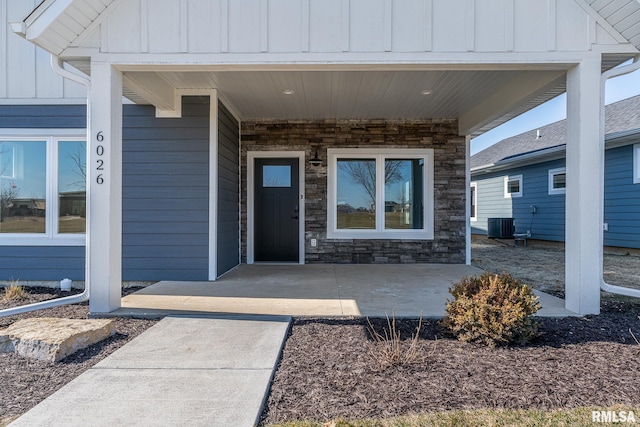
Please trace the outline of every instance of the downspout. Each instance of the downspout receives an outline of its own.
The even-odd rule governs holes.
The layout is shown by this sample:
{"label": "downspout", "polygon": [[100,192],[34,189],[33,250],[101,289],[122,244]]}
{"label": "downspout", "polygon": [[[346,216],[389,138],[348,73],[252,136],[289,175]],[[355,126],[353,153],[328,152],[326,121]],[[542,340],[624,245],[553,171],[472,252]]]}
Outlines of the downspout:
{"label": "downspout", "polygon": [[[605,96],[605,86],[607,79],[618,76],[630,73],[640,69],[640,53],[634,57],[632,64],[623,67],[610,69],[604,72],[601,77],[601,83],[600,87],[601,93],[600,140],[604,151],[605,137],[605,108],[604,104]],[[604,277],[602,277],[600,286],[601,290],[611,293],[640,298],[640,289],[633,289],[619,286],[611,285],[605,282]],[[604,202],[602,199],[600,208],[603,214],[602,216],[604,219]],[[600,254],[601,258],[599,262],[603,263],[603,251]]]}
{"label": "downspout", "polygon": [[[88,266],[85,276],[85,289],[81,294],[30,304],[2,310],[0,310],[0,317],[10,316],[24,313],[39,310],[60,306],[84,302],[90,299],[90,284],[88,270]],[[90,79],[64,69],[62,62],[58,57],[52,54],[51,57],[51,67],[57,74],[64,78],[71,80],[84,86],[89,90],[90,83]],[[87,123],[89,120],[89,100],[87,97]]]}

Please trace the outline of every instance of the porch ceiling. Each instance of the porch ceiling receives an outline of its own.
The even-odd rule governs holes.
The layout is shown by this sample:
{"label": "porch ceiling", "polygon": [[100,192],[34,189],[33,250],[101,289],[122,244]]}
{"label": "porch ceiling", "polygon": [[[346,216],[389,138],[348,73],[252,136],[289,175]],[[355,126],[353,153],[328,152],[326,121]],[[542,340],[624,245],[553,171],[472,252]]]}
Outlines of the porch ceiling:
{"label": "porch ceiling", "polygon": [[[189,93],[216,88],[220,96],[230,109],[242,120],[274,119],[281,120],[324,119],[378,119],[459,118],[461,123],[461,133],[480,133],[484,126],[494,126],[565,91],[565,70],[559,70],[382,70],[252,70],[244,71],[235,69],[219,71],[124,71],[124,95],[136,103],[154,105],[160,110],[173,110],[175,94]],[[295,93],[285,95],[286,89]],[[425,89],[432,92],[425,95]]]}

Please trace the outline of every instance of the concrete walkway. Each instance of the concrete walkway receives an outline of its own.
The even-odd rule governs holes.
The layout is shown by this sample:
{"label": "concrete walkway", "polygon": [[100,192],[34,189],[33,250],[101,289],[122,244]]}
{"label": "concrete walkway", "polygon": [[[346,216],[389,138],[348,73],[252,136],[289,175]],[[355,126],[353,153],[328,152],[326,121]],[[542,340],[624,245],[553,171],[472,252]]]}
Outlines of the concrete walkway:
{"label": "concrete walkway", "polygon": [[192,317],[167,317],[81,375],[12,423],[11,427],[58,426],[70,427],[157,426],[208,426],[235,427],[254,426],[260,416],[277,360],[289,328],[290,318],[281,316],[246,316]]}
{"label": "concrete walkway", "polygon": [[[446,301],[452,296],[447,292],[451,285],[465,276],[480,274],[482,270],[466,265],[425,264],[386,265],[334,265],[322,264],[300,265],[255,265],[240,266],[214,282],[187,282],[163,281],[122,298],[122,308],[110,314],[117,316],[161,316],[165,314],[208,313],[261,314],[300,316],[385,316],[395,312],[396,317],[444,317]],[[564,308],[564,300],[537,291],[542,307],[537,315],[551,317],[576,315]]]}

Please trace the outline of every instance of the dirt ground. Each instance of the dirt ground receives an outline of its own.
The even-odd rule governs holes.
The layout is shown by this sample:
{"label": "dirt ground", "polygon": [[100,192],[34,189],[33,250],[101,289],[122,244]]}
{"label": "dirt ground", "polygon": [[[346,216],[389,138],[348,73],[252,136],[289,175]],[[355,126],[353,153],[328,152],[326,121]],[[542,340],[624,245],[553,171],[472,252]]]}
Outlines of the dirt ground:
{"label": "dirt ground", "polygon": [[[503,271],[510,273],[525,283],[530,285],[539,290],[564,297],[565,254],[564,249],[561,245],[538,241],[529,241],[526,248],[521,245],[515,247],[512,240],[495,240],[475,235],[472,244],[472,265],[491,272],[499,273]],[[606,249],[603,264],[605,281],[609,284],[640,289],[640,255],[636,252],[632,253],[620,250]]]}

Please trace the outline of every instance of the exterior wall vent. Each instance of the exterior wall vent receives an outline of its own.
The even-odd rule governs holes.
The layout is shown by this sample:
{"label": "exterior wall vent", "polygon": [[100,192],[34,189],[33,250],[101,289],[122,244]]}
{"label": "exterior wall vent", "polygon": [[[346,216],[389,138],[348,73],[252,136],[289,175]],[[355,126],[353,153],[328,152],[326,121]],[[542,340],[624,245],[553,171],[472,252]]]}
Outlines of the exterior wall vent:
{"label": "exterior wall vent", "polygon": [[508,239],[513,238],[515,230],[514,218],[488,218],[488,238],[493,238]]}

